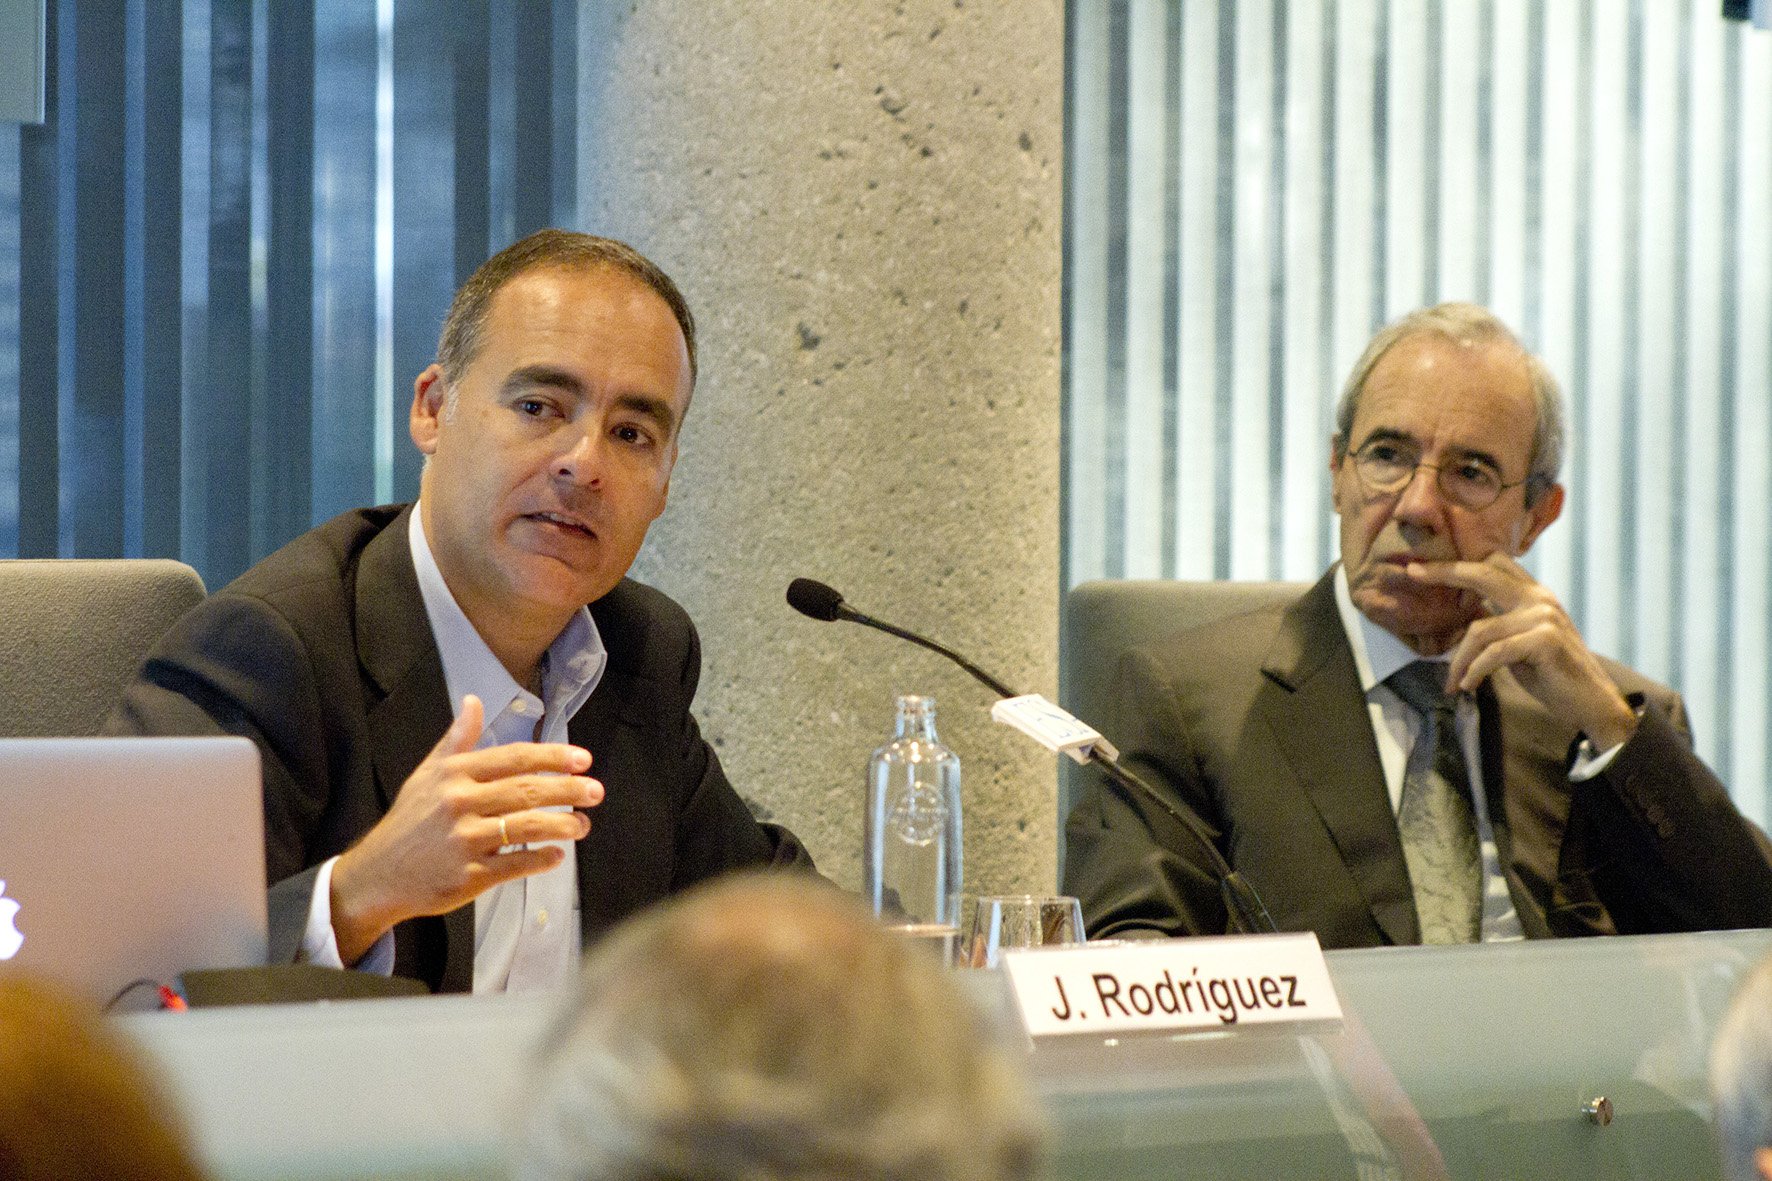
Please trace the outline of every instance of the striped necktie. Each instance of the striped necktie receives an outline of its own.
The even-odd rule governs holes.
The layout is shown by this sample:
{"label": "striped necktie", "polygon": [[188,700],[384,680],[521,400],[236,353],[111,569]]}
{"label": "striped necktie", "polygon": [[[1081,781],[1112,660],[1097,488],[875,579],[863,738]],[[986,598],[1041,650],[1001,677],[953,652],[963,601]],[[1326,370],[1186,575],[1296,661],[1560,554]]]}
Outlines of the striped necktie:
{"label": "striped necktie", "polygon": [[1442,690],[1448,667],[1443,662],[1415,661],[1387,678],[1386,684],[1421,717],[1423,725],[1406,766],[1398,823],[1424,943],[1472,943],[1480,938],[1482,907],[1482,869],[1467,767],[1455,723],[1454,700]]}

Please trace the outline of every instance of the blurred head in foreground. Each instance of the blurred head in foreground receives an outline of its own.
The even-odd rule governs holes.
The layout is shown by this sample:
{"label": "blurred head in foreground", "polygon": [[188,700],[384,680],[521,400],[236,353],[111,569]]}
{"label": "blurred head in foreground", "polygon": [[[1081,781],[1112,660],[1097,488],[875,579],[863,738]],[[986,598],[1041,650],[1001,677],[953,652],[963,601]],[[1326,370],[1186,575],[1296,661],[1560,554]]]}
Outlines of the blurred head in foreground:
{"label": "blurred head in foreground", "polygon": [[1723,1160],[1723,1174],[1727,1181],[1772,1181],[1772,957],[1765,958],[1744,978],[1716,1032],[1711,1051],[1710,1082],[1717,1128]]}
{"label": "blurred head in foreground", "polygon": [[853,899],[815,881],[773,877],[733,877],[655,908],[615,933],[589,954],[575,997],[549,1042],[537,1075],[518,1177],[531,1181],[910,1181],[1012,1181],[1039,1176],[1037,1113],[1022,1081],[1019,1050],[995,1042],[955,982],[927,950],[893,938]]}
{"label": "blurred head in foreground", "polygon": [[100,1011],[26,976],[0,972],[0,1177],[18,1181],[193,1181],[201,1177],[183,1137],[168,1114],[169,1103],[124,1039],[107,1027]]}

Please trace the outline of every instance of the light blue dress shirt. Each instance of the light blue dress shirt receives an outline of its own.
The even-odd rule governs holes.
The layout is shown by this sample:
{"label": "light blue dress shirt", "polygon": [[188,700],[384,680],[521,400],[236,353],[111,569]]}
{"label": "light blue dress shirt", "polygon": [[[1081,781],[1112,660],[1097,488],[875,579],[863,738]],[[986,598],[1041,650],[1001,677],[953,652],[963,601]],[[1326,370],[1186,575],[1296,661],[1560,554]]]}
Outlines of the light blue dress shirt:
{"label": "light blue dress shirt", "polygon": [[[487,646],[449,591],[430,549],[417,508],[410,516],[409,540],[420,592],[441,659],[452,712],[459,714],[461,702],[469,693],[481,699],[487,720],[477,749],[521,741],[568,743],[568,725],[601,680],[608,656],[588,608],[580,608],[543,656],[540,698],[516,682]],[[576,858],[569,842],[566,857],[552,870],[494,886],[475,900],[474,992],[533,991],[555,987],[566,982],[581,950]],[[332,860],[324,864],[317,876],[302,957],[316,963],[342,967],[331,925],[329,895]],[[393,939],[390,931],[355,966],[387,975],[393,968]]]}

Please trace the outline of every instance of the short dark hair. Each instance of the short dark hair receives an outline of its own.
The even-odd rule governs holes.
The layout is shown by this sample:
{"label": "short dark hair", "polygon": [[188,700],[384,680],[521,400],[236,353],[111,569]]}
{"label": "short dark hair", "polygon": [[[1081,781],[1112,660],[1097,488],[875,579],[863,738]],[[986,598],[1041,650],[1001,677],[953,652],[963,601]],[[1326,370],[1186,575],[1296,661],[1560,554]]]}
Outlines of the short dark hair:
{"label": "short dark hair", "polygon": [[528,271],[549,267],[587,270],[605,266],[617,268],[635,277],[663,298],[672,311],[685,339],[692,389],[698,372],[696,334],[693,316],[679,289],[664,271],[631,246],[617,240],[550,227],[533,233],[498,252],[481,265],[457,291],[446,316],[438,345],[437,361],[451,387],[458,381],[481,348],[481,337],[493,298],[504,285]]}

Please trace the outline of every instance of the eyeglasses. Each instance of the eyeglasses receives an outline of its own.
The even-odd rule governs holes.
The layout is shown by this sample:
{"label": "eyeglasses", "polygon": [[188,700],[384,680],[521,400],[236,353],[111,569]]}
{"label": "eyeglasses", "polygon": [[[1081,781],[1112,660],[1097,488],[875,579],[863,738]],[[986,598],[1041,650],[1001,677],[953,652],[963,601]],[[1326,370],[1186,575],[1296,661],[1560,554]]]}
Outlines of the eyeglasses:
{"label": "eyeglasses", "polygon": [[1404,490],[1420,467],[1434,470],[1439,490],[1446,499],[1468,510],[1479,511],[1491,507],[1505,490],[1531,484],[1533,476],[1521,481],[1504,482],[1499,472],[1489,463],[1479,458],[1466,456],[1444,465],[1427,463],[1411,450],[1393,441],[1381,439],[1369,442],[1352,456],[1358,477],[1369,492],[1376,495],[1393,495]]}

